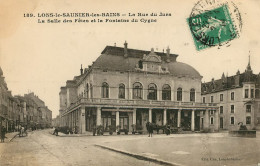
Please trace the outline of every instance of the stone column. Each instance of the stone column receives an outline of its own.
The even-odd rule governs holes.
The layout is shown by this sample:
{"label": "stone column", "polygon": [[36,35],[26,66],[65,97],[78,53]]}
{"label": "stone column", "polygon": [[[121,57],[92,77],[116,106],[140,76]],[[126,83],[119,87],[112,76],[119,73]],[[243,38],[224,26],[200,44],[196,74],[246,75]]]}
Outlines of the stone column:
{"label": "stone column", "polygon": [[219,109],[216,109],[215,114],[215,123],[214,121],[215,126],[215,130],[218,131],[219,131]]}
{"label": "stone column", "polygon": [[75,121],[74,123],[75,119],[74,116],[75,118],[75,109],[72,113],[71,111],[72,117],[72,128],[74,128],[74,125]]}
{"label": "stone column", "polygon": [[206,109],[204,119],[204,129],[207,129],[205,130],[209,129],[209,109]]}
{"label": "stone column", "polygon": [[178,113],[177,126],[177,127],[181,127],[181,110],[179,108]]}
{"label": "stone column", "polygon": [[153,109],[149,108],[149,122],[152,122],[152,110]]}
{"label": "stone column", "polygon": [[81,134],[85,132],[86,130],[86,117],[85,119],[86,116],[85,111],[85,107],[81,107],[81,109],[79,111],[79,126]]}
{"label": "stone column", "polygon": [[164,109],[163,116],[163,125],[166,125],[167,121],[167,109]]}
{"label": "stone column", "polygon": [[136,108],[134,108],[133,113],[133,125],[136,125]]}
{"label": "stone column", "polygon": [[192,112],[191,121],[191,131],[194,131],[195,125],[195,115],[194,117],[195,110],[193,108]]}
{"label": "stone column", "polygon": [[133,130],[136,131],[136,110],[138,109],[134,108],[133,113]]}
{"label": "stone column", "polygon": [[68,113],[69,123],[69,127],[71,127],[71,113],[72,112]]}
{"label": "stone column", "polygon": [[96,126],[102,125],[101,124],[101,107],[97,107],[96,121]]}
{"label": "stone column", "polygon": [[[116,113],[116,126],[119,126],[119,110],[117,110]],[[123,127],[122,125],[121,127]]]}

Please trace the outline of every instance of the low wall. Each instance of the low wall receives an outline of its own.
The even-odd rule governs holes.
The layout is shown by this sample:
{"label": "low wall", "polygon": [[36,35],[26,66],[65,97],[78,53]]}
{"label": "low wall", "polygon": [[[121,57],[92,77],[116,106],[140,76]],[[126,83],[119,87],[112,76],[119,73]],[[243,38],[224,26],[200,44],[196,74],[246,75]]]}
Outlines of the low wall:
{"label": "low wall", "polygon": [[229,135],[235,137],[245,137],[256,138],[256,130],[237,130],[235,131],[229,131]]}

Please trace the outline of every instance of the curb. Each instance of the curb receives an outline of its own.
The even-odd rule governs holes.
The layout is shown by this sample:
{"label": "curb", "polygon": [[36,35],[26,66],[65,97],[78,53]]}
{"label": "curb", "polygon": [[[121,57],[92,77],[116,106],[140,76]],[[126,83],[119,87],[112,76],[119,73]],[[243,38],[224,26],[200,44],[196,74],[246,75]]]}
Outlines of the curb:
{"label": "curb", "polygon": [[141,155],[133,153],[127,152],[128,151],[124,151],[117,149],[116,149],[102,145],[95,144],[96,147],[98,147],[112,151],[120,153],[126,155],[136,158],[140,160],[144,160],[160,164],[170,166],[183,166],[183,165],[175,163],[173,163],[159,159],[154,158]]}
{"label": "curb", "polygon": [[15,134],[9,141],[10,142],[19,134]]}

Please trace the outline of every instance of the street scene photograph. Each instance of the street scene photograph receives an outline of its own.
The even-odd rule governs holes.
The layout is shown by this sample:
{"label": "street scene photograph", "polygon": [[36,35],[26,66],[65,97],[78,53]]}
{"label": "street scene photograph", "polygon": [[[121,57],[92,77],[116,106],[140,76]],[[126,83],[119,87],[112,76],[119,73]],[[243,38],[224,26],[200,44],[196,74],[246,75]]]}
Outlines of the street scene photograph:
{"label": "street scene photograph", "polygon": [[219,0],[199,0],[131,1],[110,0],[106,1],[60,0],[12,1],[0,2],[0,84],[0,166],[149,166],[260,166],[260,40],[258,36],[260,23],[257,17],[260,13],[260,2],[256,0],[241,1]]}

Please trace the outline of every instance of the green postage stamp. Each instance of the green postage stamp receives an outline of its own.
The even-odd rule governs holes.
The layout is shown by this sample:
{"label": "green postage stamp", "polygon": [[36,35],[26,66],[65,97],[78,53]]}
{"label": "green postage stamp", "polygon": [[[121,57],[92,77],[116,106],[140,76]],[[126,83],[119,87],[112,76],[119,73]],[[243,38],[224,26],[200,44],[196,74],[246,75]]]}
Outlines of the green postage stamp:
{"label": "green postage stamp", "polygon": [[[234,25],[235,21],[231,17],[227,3],[217,7],[210,10],[200,10],[193,8],[191,15],[187,20],[188,24],[194,40],[195,46],[198,51],[207,48],[215,46],[221,46],[228,43],[230,41],[234,39],[239,37],[239,32],[238,34],[237,26]],[[195,9],[197,11],[197,15],[195,11]],[[240,20],[241,22],[241,17]]]}

